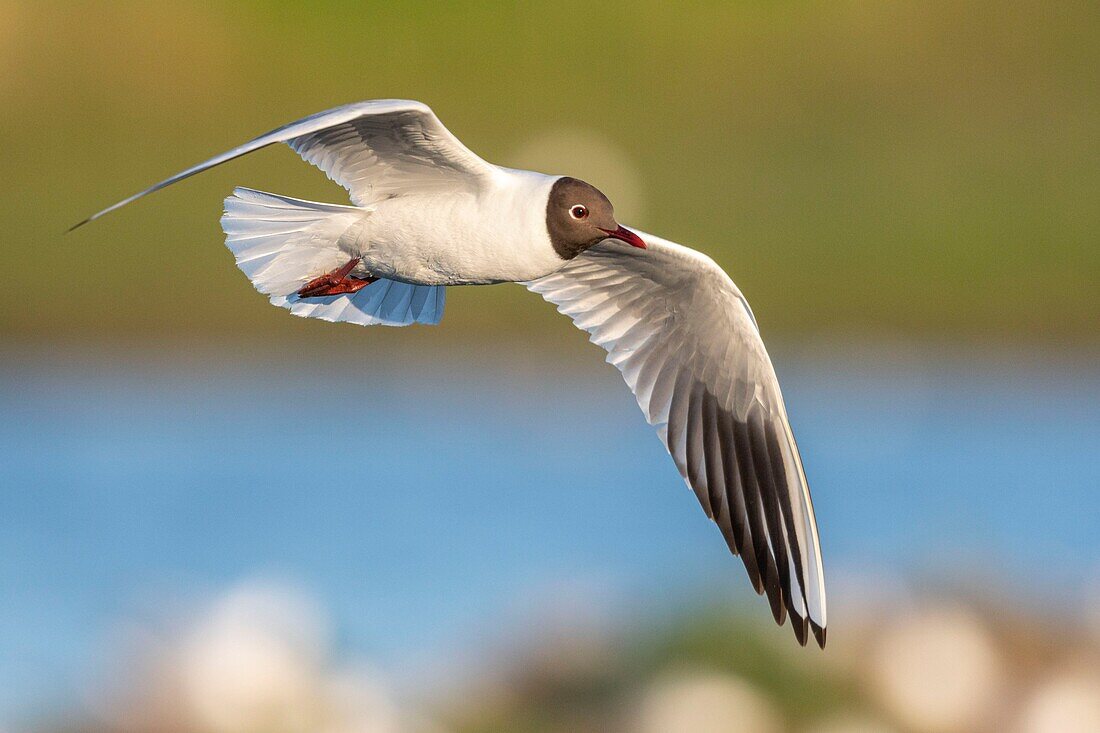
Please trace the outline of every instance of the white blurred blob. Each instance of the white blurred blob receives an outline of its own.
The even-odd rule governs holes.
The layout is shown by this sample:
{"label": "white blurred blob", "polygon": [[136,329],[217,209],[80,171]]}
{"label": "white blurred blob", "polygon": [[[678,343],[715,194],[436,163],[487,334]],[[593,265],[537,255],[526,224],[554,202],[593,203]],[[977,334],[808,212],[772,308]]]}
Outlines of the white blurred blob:
{"label": "white blurred blob", "polygon": [[769,700],[746,682],[736,677],[710,673],[674,673],[659,678],[645,691],[632,720],[631,733],[681,733],[688,730],[694,733],[774,733],[784,729],[783,721]]}
{"label": "white blurred blob", "polygon": [[315,718],[325,633],[320,615],[301,595],[272,587],[252,586],[239,589],[215,604],[208,614],[182,643],[178,661],[186,702],[202,730],[217,733],[256,730],[305,730],[307,721]]}
{"label": "white blurred blob", "polygon": [[896,733],[895,729],[869,718],[854,716],[844,716],[818,723],[806,729],[805,733]]}
{"label": "white blurred blob", "polygon": [[190,733],[418,733],[436,729],[410,718],[395,704],[384,683],[366,670],[333,667],[328,657],[327,622],[314,604],[303,594],[284,587],[255,583],[243,585],[208,606],[193,621],[173,630],[129,627],[117,639],[123,651],[117,674],[108,674],[112,681],[94,692],[90,707],[112,732],[151,733],[182,731]]}
{"label": "white blurred blob", "polygon": [[568,128],[547,131],[537,135],[507,158],[511,166],[554,175],[567,175],[584,180],[600,189],[611,201],[615,208],[616,219],[627,224],[641,220],[645,213],[644,193],[641,173],[629,154],[609,138],[595,131],[577,128]]}
{"label": "white blurred blob", "polygon": [[993,717],[995,703],[1002,684],[1001,661],[994,641],[977,616],[961,608],[933,608],[916,612],[898,619],[894,626],[886,628],[872,652],[868,671],[871,687],[883,705],[908,727],[931,732],[972,730]]}
{"label": "white blurred blob", "polygon": [[1062,672],[1041,683],[1027,698],[1015,728],[1018,733],[1095,733],[1100,730],[1100,670],[1093,668]]}

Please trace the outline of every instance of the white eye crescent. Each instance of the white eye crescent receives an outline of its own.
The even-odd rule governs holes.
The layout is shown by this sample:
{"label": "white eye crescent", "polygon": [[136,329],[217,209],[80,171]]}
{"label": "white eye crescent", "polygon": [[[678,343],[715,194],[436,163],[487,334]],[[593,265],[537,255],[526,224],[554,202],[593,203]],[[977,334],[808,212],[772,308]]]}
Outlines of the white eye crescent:
{"label": "white eye crescent", "polygon": [[573,218],[578,220],[587,218],[589,214],[588,210],[585,206],[577,204],[571,207],[570,210],[570,214]]}

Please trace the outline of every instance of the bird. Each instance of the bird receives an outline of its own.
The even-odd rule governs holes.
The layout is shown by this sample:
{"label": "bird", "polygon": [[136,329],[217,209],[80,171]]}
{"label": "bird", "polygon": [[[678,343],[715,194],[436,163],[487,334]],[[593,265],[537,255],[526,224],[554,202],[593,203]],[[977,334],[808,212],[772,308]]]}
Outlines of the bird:
{"label": "bird", "polygon": [[366,325],[438,324],[443,314],[447,287],[515,282],[542,296],[607,352],[607,361],[617,368],[707,516],[718,526],[731,553],[740,557],[756,594],[766,595],[775,620],[781,627],[788,617],[799,644],[806,646],[810,633],[823,649],[826,641],[826,597],[818,529],[808,483],[775,372],[748,300],[721,267],[700,251],[619,224],[611,201],[596,187],[577,178],[506,168],[486,162],[458,140],[425,103],[409,100],[372,100],[341,106],[289,123],[178,173],[81,221],[72,230],[181,180],[268,146],[284,144],[346,189],[352,204],[319,203],[237,186],[226,200],[221,224],[238,267],[270,302],[299,316]]}

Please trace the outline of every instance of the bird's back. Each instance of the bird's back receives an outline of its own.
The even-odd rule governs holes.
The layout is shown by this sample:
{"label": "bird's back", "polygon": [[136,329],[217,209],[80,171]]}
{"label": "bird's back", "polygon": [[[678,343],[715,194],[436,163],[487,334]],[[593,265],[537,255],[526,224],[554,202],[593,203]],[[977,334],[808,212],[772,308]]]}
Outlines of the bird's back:
{"label": "bird's back", "polygon": [[545,226],[545,204],[555,177],[530,172],[502,169],[499,179],[481,192],[458,191],[452,194],[408,195],[385,200],[373,205],[359,239],[365,266],[381,276],[420,284],[447,285],[523,282],[547,275],[565,264],[553,249]]}

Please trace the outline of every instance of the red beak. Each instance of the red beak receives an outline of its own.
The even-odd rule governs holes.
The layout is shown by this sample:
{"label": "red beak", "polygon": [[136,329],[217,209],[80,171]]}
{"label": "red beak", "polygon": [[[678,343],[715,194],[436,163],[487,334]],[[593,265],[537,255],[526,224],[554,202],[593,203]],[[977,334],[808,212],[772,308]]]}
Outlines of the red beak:
{"label": "red beak", "polygon": [[608,237],[620,240],[640,249],[646,249],[647,247],[643,239],[635,233],[620,225],[616,230],[609,230],[600,228],[600,231],[604,232]]}

